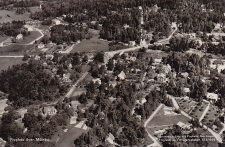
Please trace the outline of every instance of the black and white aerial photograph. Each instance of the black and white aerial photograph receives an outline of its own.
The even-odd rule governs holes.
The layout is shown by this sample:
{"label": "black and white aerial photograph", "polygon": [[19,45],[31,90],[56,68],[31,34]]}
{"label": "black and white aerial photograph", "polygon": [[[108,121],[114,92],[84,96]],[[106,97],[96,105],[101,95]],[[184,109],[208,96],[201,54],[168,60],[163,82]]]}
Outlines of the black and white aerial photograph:
{"label": "black and white aerial photograph", "polygon": [[225,0],[0,0],[0,147],[225,147],[225,17]]}

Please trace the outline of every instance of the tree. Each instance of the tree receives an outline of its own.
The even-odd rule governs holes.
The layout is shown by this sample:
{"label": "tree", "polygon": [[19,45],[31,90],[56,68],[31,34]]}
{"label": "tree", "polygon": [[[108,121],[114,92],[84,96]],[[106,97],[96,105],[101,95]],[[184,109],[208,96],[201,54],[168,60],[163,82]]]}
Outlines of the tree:
{"label": "tree", "polygon": [[114,63],[112,58],[110,58],[107,65],[107,69],[111,71],[112,71],[114,67]]}
{"label": "tree", "polygon": [[99,52],[95,55],[94,60],[95,61],[102,62],[103,64],[104,60],[104,53],[100,52]]}

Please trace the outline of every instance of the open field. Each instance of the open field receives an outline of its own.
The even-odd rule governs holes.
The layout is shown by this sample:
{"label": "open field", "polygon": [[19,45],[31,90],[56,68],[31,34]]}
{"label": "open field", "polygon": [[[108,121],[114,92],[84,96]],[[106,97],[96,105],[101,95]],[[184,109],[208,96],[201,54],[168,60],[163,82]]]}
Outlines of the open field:
{"label": "open field", "polygon": [[16,53],[20,53],[20,54],[24,52],[26,50],[28,50],[34,47],[34,45],[23,45],[15,44],[11,44],[11,45],[0,48],[0,54]]}
{"label": "open field", "polygon": [[155,131],[165,129],[171,127],[175,124],[176,124],[180,121],[184,123],[188,123],[190,120],[184,116],[180,114],[175,113],[172,109],[173,108],[169,107],[163,106],[156,115],[147,125],[147,130],[153,135]]}
{"label": "open field", "polygon": [[98,51],[108,51],[109,47],[108,48],[108,43],[109,42],[105,41],[98,39],[98,38],[96,35],[95,37],[90,39],[91,40],[85,40],[81,41],[81,43],[74,47],[74,49],[69,53],[79,52],[83,52]]}
{"label": "open field", "polygon": [[0,16],[2,16],[1,20],[0,18],[0,23],[4,23],[13,21],[14,20],[32,20],[29,18],[30,14],[29,13],[25,13],[21,15],[19,15],[15,14],[15,13],[14,11],[0,10]]}
{"label": "open field", "polygon": [[68,131],[63,134],[62,135],[58,141],[56,145],[56,147],[74,147],[74,140],[75,140],[81,135],[83,134],[81,133],[85,133],[89,131],[88,130],[80,129],[82,128],[78,128],[74,127],[77,125],[69,125],[68,129],[67,127]]}
{"label": "open field", "polygon": [[7,68],[10,67],[13,65],[18,64],[22,62],[22,58],[12,58],[2,57],[4,58],[0,58],[0,72],[3,70],[9,69]]}
{"label": "open field", "polygon": [[24,37],[22,40],[18,41],[18,44],[29,44],[30,43],[41,36],[41,34],[37,31],[32,31],[31,30],[30,35]]}

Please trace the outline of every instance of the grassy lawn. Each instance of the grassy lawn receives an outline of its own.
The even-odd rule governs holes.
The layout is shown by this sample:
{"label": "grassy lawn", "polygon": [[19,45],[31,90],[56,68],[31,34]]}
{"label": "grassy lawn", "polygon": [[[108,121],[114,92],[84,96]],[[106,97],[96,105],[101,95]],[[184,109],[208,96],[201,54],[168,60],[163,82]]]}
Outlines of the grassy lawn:
{"label": "grassy lawn", "polygon": [[98,51],[96,52],[101,51],[108,51],[109,47],[108,48],[108,43],[109,42],[105,41],[98,39],[98,38],[96,35],[95,37],[89,40],[85,40],[81,41],[81,43],[74,47],[74,48],[70,53],[79,52],[83,52]]}
{"label": "grassy lawn", "polygon": [[0,10],[0,16],[2,16],[2,19],[0,19],[0,23],[4,23],[13,21],[14,20],[32,20],[29,18],[30,14],[29,13],[25,13],[21,15],[14,14],[16,13],[14,11]]}
{"label": "grassy lawn", "polygon": [[194,118],[195,118],[199,119],[202,115],[208,104],[207,103],[203,101],[200,105],[196,104],[198,105],[193,109],[192,110],[190,113],[190,115]]}
{"label": "grassy lawn", "polygon": [[22,62],[22,58],[7,58],[3,57],[5,58],[0,58],[0,72],[3,70],[9,69],[7,68],[10,67],[13,65],[18,64]]}
{"label": "grassy lawn", "polygon": [[34,45],[23,45],[15,44],[11,44],[11,45],[0,48],[0,54],[15,53],[20,53],[20,54],[27,50],[28,50],[34,47]]}
{"label": "grassy lawn", "polygon": [[1,43],[10,37],[0,37],[0,43]]}
{"label": "grassy lawn", "polygon": [[[182,115],[178,114],[179,115],[174,114],[173,113],[172,109],[171,111],[169,110],[165,110],[166,107],[164,105],[152,120],[151,120],[147,126],[159,126],[163,125],[176,124],[180,121],[184,122],[185,123],[189,121],[189,119]],[[172,114],[170,115],[165,114],[166,111],[170,111]]]}
{"label": "grassy lawn", "polygon": [[[171,126],[175,125],[176,124],[180,121],[184,123],[188,123],[190,120],[184,116],[179,114],[178,115],[173,112],[173,110],[169,110],[171,109],[169,107],[163,106],[156,115],[147,125],[147,130],[153,135],[155,131],[168,128]],[[172,114],[167,114],[169,112]],[[168,108],[169,108],[170,109],[166,109]]]}
{"label": "grassy lawn", "polygon": [[18,41],[18,44],[27,44],[33,41],[39,37],[41,36],[40,32],[36,31],[32,31],[31,33],[30,31],[30,35],[24,37],[23,40]]}

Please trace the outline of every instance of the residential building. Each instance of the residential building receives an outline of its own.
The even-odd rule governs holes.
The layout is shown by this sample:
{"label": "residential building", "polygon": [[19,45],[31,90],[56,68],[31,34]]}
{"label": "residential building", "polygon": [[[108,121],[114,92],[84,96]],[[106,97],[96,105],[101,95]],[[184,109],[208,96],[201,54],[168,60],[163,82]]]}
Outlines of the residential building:
{"label": "residential building", "polygon": [[214,93],[207,93],[206,98],[207,96],[207,98],[210,102],[215,103],[218,99],[218,95]]}

